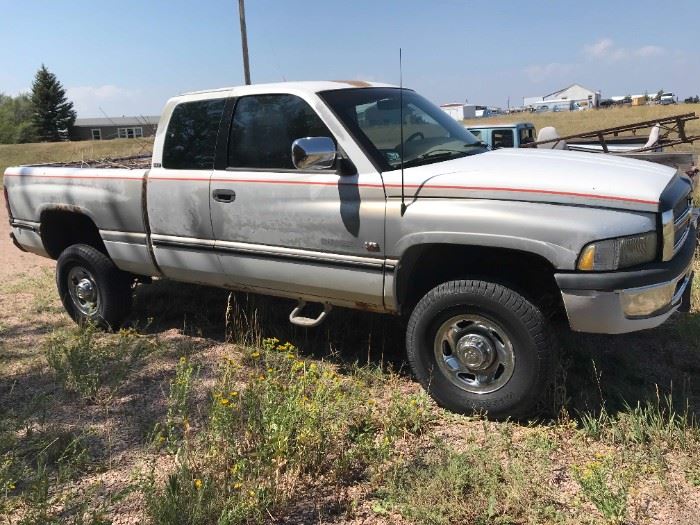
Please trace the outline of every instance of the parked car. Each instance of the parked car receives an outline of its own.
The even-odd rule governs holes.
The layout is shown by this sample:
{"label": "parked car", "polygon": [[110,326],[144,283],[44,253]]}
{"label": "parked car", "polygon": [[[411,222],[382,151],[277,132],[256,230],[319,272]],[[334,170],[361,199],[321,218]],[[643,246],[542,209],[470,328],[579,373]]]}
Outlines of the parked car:
{"label": "parked car", "polygon": [[677,103],[676,102],[676,98],[674,94],[669,92],[665,92],[667,93],[662,93],[660,97],[659,98],[659,104],[664,105],[668,105]]}
{"label": "parked car", "polygon": [[466,129],[481,141],[492,149],[507,148],[520,148],[522,145],[535,142],[536,138],[536,130],[534,124],[527,122],[495,124],[479,126],[475,125],[466,126]]}
{"label": "parked car", "polygon": [[[412,90],[355,81],[286,83],[238,87],[180,95],[167,102],[158,128],[149,169],[31,166],[10,167],[5,172],[4,189],[14,241],[20,249],[56,259],[56,282],[66,312],[78,323],[93,322],[112,329],[121,325],[129,314],[134,283],[160,277],[299,300],[289,321],[309,328],[323,321],[335,306],[405,316],[407,357],[418,380],[441,406],[459,412],[484,411],[495,418],[529,416],[541,406],[555,383],[558,353],[549,318],[561,313],[573,330],[613,334],[657,327],[689,302],[698,213],[691,207],[691,181],[675,169],[639,161],[568,151],[501,149],[490,151],[461,125]],[[315,319],[305,316],[305,303],[320,303],[322,311]]]}

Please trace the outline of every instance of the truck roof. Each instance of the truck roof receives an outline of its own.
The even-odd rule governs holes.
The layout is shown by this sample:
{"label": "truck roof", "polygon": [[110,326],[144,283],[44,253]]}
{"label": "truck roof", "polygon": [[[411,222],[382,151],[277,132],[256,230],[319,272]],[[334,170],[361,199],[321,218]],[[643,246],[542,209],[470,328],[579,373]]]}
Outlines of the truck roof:
{"label": "truck roof", "polygon": [[329,80],[327,81],[297,81],[255,84],[187,92],[180,95],[182,96],[191,95],[213,94],[232,91],[239,95],[256,94],[266,91],[282,91],[287,90],[316,92],[353,88],[380,87],[399,87],[389,84],[359,80]]}

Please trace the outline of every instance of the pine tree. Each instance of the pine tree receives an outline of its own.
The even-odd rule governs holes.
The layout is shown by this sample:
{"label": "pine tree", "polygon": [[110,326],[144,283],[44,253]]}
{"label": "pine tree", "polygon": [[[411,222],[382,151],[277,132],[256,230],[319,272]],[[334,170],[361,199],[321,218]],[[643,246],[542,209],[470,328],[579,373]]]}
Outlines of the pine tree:
{"label": "pine tree", "polygon": [[74,123],[76,116],[72,103],[65,98],[65,90],[55,76],[43,64],[37,72],[32,87],[31,99],[34,108],[33,121],[34,127],[39,140],[46,141],[58,141],[67,137],[68,131]]}

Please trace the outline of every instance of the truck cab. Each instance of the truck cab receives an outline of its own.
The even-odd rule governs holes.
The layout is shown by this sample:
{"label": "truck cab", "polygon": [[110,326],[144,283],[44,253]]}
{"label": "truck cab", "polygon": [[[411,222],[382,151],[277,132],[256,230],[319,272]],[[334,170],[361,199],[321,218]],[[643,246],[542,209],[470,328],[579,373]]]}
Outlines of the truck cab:
{"label": "truck cab", "polygon": [[534,124],[527,122],[518,122],[507,124],[496,124],[488,126],[466,126],[467,130],[471,132],[478,139],[492,149],[507,148],[520,148],[524,144],[534,142],[536,138],[536,130]]}

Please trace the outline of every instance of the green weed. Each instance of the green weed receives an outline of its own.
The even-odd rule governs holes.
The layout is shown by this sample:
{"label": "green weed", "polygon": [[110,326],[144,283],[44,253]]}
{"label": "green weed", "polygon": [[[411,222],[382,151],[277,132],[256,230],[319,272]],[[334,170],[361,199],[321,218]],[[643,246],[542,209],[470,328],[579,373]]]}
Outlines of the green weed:
{"label": "green weed", "polygon": [[[294,500],[301,488],[313,486],[321,475],[326,483],[346,483],[363,476],[388,458],[397,439],[424,431],[430,421],[424,399],[419,396],[398,396],[384,407],[371,398],[369,388],[355,376],[343,376],[329,365],[305,362],[293,345],[266,338],[261,348],[244,349],[243,366],[230,359],[221,364],[220,375],[212,395],[207,427],[194,436],[186,436],[179,465],[162,487],[152,481],[147,493],[149,515],[154,523],[163,524],[217,523],[221,524],[254,523],[268,520],[271,512]],[[420,414],[415,417],[408,415],[412,410]]]}
{"label": "green weed", "polygon": [[374,510],[380,514],[395,512],[414,523],[437,525],[452,523],[551,523],[561,519],[556,502],[556,494],[545,481],[549,475],[550,464],[549,453],[553,446],[545,431],[534,429],[521,441],[514,441],[514,426],[505,422],[496,427],[483,421],[484,442],[477,442],[474,437],[458,449],[447,446],[443,440],[436,440],[433,446],[406,460],[391,465],[378,483]]}
{"label": "green weed", "polygon": [[603,459],[590,462],[583,467],[574,468],[573,474],[580,487],[584,497],[592,503],[604,517],[608,523],[619,524],[625,521],[627,514],[628,484],[624,477],[624,472],[620,472],[619,466],[613,465],[611,458],[601,458]]}
{"label": "green weed", "polygon": [[[71,505],[78,502],[57,490],[68,481],[76,479],[93,469],[93,459],[90,453],[87,436],[55,428],[50,428],[39,430],[24,430],[5,428],[0,441],[0,511],[6,513],[19,508],[25,509],[26,513],[20,523],[61,523],[55,508],[61,506],[65,508],[61,516],[71,515]],[[74,519],[71,523],[89,523]]]}
{"label": "green weed", "polygon": [[94,399],[102,387],[111,388],[117,387],[131,369],[147,355],[158,347],[158,341],[140,335],[133,330],[123,330],[115,335],[100,333],[96,327],[89,325],[55,333],[45,341],[45,351],[48,364],[55,372],[57,378],[66,390],[76,392],[86,398]]}
{"label": "green weed", "polygon": [[685,474],[686,479],[689,483],[695,487],[700,487],[700,465],[696,464],[693,464],[686,469]]}
{"label": "green weed", "polygon": [[624,410],[612,415],[604,408],[596,415],[586,413],[581,416],[581,424],[583,433],[592,438],[616,444],[631,445],[650,445],[663,450],[678,448],[685,448],[691,443],[696,443],[700,438],[700,431],[695,424],[692,416],[687,409],[683,412],[678,412],[675,408],[673,399],[671,395],[661,396],[657,393],[656,399],[640,403],[633,407],[626,404]]}
{"label": "green weed", "polygon": [[167,405],[167,411],[165,423],[161,426],[157,426],[155,432],[156,444],[165,446],[169,452],[176,452],[182,444],[185,437],[190,428],[188,419],[193,377],[197,374],[198,369],[188,358],[183,356],[179,360],[175,372],[175,376],[171,382]]}
{"label": "green weed", "polygon": [[475,450],[460,453],[443,448],[431,452],[428,456],[415,459],[394,467],[380,493],[382,497],[379,509],[393,509],[410,520],[420,523],[439,525],[453,523],[472,523],[487,520],[495,516],[496,481],[501,475],[500,463],[485,461],[484,455]]}
{"label": "green weed", "polygon": [[4,285],[0,289],[4,293],[30,293],[33,297],[31,305],[31,312],[36,314],[47,313],[60,313],[63,309],[59,301],[52,270],[43,268],[30,275],[23,275],[19,278]]}

